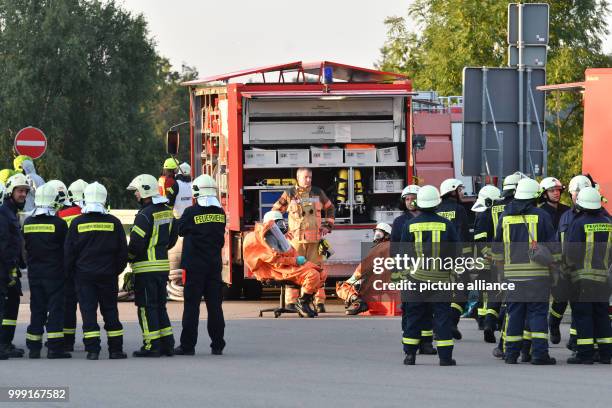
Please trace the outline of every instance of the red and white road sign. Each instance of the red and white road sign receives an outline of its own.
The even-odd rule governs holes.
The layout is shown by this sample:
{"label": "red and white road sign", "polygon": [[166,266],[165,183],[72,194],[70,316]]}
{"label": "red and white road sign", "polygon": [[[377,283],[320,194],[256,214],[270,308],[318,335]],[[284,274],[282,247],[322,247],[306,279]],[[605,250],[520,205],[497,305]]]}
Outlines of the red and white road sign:
{"label": "red and white road sign", "polygon": [[36,159],[40,157],[45,153],[47,146],[47,139],[44,133],[40,129],[33,127],[27,127],[20,130],[15,137],[15,150],[21,155],[25,155],[29,156],[33,159]]}

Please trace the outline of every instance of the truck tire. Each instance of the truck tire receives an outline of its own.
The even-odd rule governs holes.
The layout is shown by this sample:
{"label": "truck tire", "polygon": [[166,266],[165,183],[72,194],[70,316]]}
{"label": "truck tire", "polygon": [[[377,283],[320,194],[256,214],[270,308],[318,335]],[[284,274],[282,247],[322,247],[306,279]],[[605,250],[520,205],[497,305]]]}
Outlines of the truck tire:
{"label": "truck tire", "polygon": [[263,289],[261,283],[255,279],[244,279],[243,284],[243,289],[244,295],[247,300],[257,300],[261,299]]}

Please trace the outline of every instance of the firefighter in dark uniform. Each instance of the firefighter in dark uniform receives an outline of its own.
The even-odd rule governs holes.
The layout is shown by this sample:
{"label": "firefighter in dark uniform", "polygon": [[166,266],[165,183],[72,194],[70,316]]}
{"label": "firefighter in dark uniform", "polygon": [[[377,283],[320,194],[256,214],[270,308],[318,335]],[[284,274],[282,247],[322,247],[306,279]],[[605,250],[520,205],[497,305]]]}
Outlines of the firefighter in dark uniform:
{"label": "firefighter in dark uniform", "polygon": [[[451,316],[450,300],[451,294],[440,291],[409,291],[402,292],[402,311],[403,346],[405,354],[404,365],[415,365],[416,354],[421,338],[422,322],[427,312],[429,303],[433,310],[434,318],[434,331],[437,337],[436,346],[441,366],[448,366],[457,365],[452,356],[454,342],[452,335],[453,322]],[[459,239],[454,225],[446,218],[436,214],[436,209],[441,202],[438,190],[433,186],[424,186],[419,189],[416,200],[418,209],[422,211],[419,215],[409,220],[404,226],[401,240],[406,247],[400,249],[412,257],[456,258],[460,251],[457,245]],[[452,270],[438,269],[434,265],[433,269],[420,268],[406,278],[409,280],[417,282],[427,281],[436,282],[450,282]]]}
{"label": "firefighter in dark uniform", "polygon": [[[565,235],[578,212],[576,205],[577,196],[582,189],[589,187],[593,187],[591,180],[587,177],[583,175],[577,175],[571,179],[568,187],[568,191],[572,200],[572,208],[565,212],[560,216],[557,228],[557,232],[558,240],[563,244],[565,239]],[[549,314],[549,329],[551,336],[551,343],[557,344],[561,341],[560,324],[569,302],[565,299],[559,300],[554,300],[551,304]],[[570,331],[570,338],[567,347],[572,350],[575,345],[576,335],[576,331],[572,324]]]}
{"label": "firefighter in dark uniform", "polygon": [[123,350],[123,327],[120,322],[117,304],[118,288],[118,275],[122,273],[127,264],[127,244],[123,227],[119,219],[107,213],[105,207],[107,191],[101,184],[95,182],[88,185],[84,192],[85,205],[81,216],[73,220],[69,228],[64,247],[65,251],[64,259],[66,274],[74,278],[83,324],[83,337],[88,360],[98,360],[101,347],[100,328],[97,322],[98,305],[104,321],[108,339],[109,359],[123,359],[127,357]]}
{"label": "firefighter in dark uniform", "polygon": [[134,357],[159,357],[163,354],[171,357],[174,353],[174,336],[166,308],[167,294],[167,284],[170,265],[168,257],[168,250],[174,246],[178,237],[172,208],[168,206],[168,199],[160,195],[157,188],[157,181],[152,175],[142,174],[132,180],[127,189],[133,191],[142,208],[136,215],[130,234],[130,239],[128,251],[134,277],[135,299],[138,310],[138,316],[143,336],[143,345],[140,350],[134,351]]}
{"label": "firefighter in dark uniform", "polygon": [[[459,236],[459,240],[462,244],[463,257],[471,254],[473,249],[470,243],[471,239],[469,231],[467,212],[462,204],[463,192],[464,187],[462,181],[457,179],[445,179],[440,186],[440,193],[442,200],[435,213],[444,217],[453,223]],[[467,304],[468,291],[456,292],[454,300],[451,304],[452,312],[452,320],[454,324],[453,331],[453,337],[456,339],[461,339],[462,335],[458,328],[458,324]],[[459,278],[465,281],[469,278],[468,274],[463,274]]]}
{"label": "firefighter in dark uniform", "polygon": [[[507,316],[504,333],[505,349],[505,363],[516,364],[522,347],[524,330],[527,323],[528,325],[532,342],[532,354],[531,363],[537,365],[551,365],[557,362],[548,355],[548,331],[547,318],[550,289],[549,279],[550,275],[549,268],[552,263],[560,260],[560,251],[555,242],[555,237],[550,216],[543,210],[536,207],[536,201],[540,194],[539,184],[534,180],[525,177],[519,181],[513,202],[506,207],[498,222],[492,254],[492,258],[503,267],[504,279],[515,284],[515,290],[507,292]],[[537,245],[548,248],[550,259],[539,259],[540,264],[530,259],[529,250]],[[549,263],[543,266],[543,262]]]}
{"label": "firefighter in dark uniform", "polygon": [[[74,351],[77,317],[77,296],[73,276],[67,276],[64,288],[65,303],[64,306],[64,347],[66,351]],[[69,205],[58,211],[57,215],[65,221],[69,227],[74,219],[81,215],[82,207],[84,207],[83,195],[84,191],[88,184],[84,181],[80,179],[71,184],[68,188],[67,194],[67,198]]]}
{"label": "firefighter in dark uniform", "polygon": [[194,355],[197,340],[200,303],[203,295],[208,313],[207,328],[211,341],[210,345],[212,354],[221,355],[225,346],[224,335],[225,322],[222,307],[222,262],[221,253],[224,243],[226,216],[217,198],[217,187],[213,178],[208,175],[201,175],[194,180],[192,187],[193,197],[197,200],[196,204],[186,209],[179,222],[179,235],[184,237],[184,244],[181,265],[186,272],[186,280],[184,292],[184,310],[182,320],[182,331],[180,341],[180,346],[175,349],[175,354],[186,355]]}
{"label": "firefighter in dark uniform", "polygon": [[[566,361],[570,364],[591,364],[596,360],[604,364],[610,364],[612,355],[612,329],[608,312],[610,293],[608,282],[612,277],[608,276],[612,258],[612,221],[606,212],[602,211],[601,196],[595,188],[587,187],[580,190],[576,203],[578,214],[567,231],[563,248],[565,262],[571,266],[571,279],[574,284],[571,306],[572,312],[572,320],[576,330],[576,354]],[[597,343],[599,358],[595,358],[595,344]]]}
{"label": "firefighter in dark uniform", "polygon": [[[492,266],[490,262],[491,254],[491,244],[494,238],[499,214],[499,209],[502,205],[498,204],[501,200],[501,193],[499,189],[492,185],[484,185],[478,193],[478,197],[472,209],[476,214],[474,228],[475,256],[484,258],[485,268],[480,274],[479,278],[492,282],[498,281],[496,271]],[[495,332],[498,325],[499,311],[500,304],[499,300],[500,294],[492,292],[487,292],[483,297],[483,301],[479,303],[480,308],[484,310],[484,340],[488,343],[496,343]]]}
{"label": "firefighter in dark uniform", "polygon": [[48,352],[47,357],[51,359],[64,358],[71,358],[70,354],[64,351],[64,334],[63,330],[64,308],[64,243],[68,228],[65,221],[55,215],[55,209],[59,204],[59,191],[51,183],[47,183],[37,189],[35,197],[35,209],[33,214],[25,220],[23,231],[27,256],[28,276],[30,291],[30,308],[31,312],[30,321],[26,334],[26,344],[29,350],[29,358],[40,358],[43,334],[46,326]]}
{"label": "firefighter in dark uniform", "polygon": [[0,295],[0,303],[4,303],[4,307],[0,307],[0,314],[2,318],[2,326],[0,330],[0,357],[5,356],[16,358],[23,357],[24,349],[16,348],[12,343],[15,332],[21,294],[22,296],[20,276],[21,277],[20,267],[25,265],[22,252],[23,244],[23,238],[18,216],[18,212],[23,210],[30,188],[26,178],[23,174],[19,173],[7,179],[5,200],[0,208]]}

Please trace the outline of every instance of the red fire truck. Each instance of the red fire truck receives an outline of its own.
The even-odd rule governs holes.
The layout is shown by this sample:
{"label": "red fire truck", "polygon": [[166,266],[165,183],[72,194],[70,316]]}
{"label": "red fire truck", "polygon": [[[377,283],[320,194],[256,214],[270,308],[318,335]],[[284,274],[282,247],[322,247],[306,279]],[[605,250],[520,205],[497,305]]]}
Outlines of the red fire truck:
{"label": "red fire truck", "polygon": [[[218,184],[221,202],[228,216],[226,243],[224,254],[224,280],[230,284],[231,295],[257,299],[261,293],[261,286],[242,265],[242,239],[272,206],[283,190],[294,184],[297,168],[308,167],[313,170],[313,183],[327,192],[336,207],[336,222],[334,230],[327,238],[334,252],[325,265],[330,278],[350,276],[361,257],[360,242],[372,241],[372,229],[377,222],[390,222],[401,213],[399,196],[404,186],[413,179],[415,157],[413,153],[412,84],[404,75],[379,71],[326,61],[310,63],[298,62],[252,69],[205,78],[185,83],[190,89],[190,130],[192,177],[204,173],[214,176]],[[449,114],[442,119],[448,129],[448,137],[439,128],[414,139],[433,138],[437,154],[424,156],[424,171],[419,173],[419,178],[429,184],[438,184],[443,179],[454,175]]]}

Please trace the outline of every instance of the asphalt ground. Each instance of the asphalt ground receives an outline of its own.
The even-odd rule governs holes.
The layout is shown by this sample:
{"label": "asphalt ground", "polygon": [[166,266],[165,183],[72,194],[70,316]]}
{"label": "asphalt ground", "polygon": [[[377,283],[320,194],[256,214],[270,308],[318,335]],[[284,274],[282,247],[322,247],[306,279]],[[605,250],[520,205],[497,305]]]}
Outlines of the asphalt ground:
{"label": "asphalt ground", "polygon": [[[210,355],[203,304],[197,355],[146,359],[108,360],[104,349],[100,361],[87,361],[79,335],[76,349],[71,360],[30,360],[26,358],[0,361],[0,386],[69,387],[69,402],[0,403],[4,406],[85,407],[302,407],[333,406],[366,407],[539,407],[610,407],[612,400],[612,367],[597,364],[592,366],[571,366],[564,363],[569,354],[563,345],[567,337],[568,325],[562,324],[563,343],[551,348],[551,355],[561,361],[559,365],[542,367],[523,364],[508,366],[491,356],[492,345],[484,343],[474,321],[464,318],[459,326],[465,336],[455,347],[456,367],[440,367],[436,356],[417,356],[417,366],[403,366],[400,318],[372,317],[347,318],[342,313],[342,305],[334,301],[328,306],[329,313],[314,319],[302,319],[292,314],[280,318],[258,317],[258,309],[274,302],[225,302],[227,346],[223,356]],[[125,326],[125,351],[130,353],[141,345],[134,304],[120,303],[120,314]],[[19,318],[15,343],[23,348],[29,305],[24,304]],[[176,338],[180,335],[181,303],[171,302],[169,307]]]}

